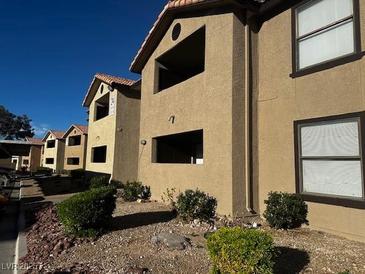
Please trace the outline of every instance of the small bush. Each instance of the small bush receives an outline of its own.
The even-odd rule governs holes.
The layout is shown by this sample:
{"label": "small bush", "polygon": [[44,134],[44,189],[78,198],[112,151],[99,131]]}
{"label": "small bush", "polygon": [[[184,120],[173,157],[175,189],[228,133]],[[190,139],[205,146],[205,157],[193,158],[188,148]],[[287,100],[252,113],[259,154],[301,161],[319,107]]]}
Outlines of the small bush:
{"label": "small bush", "polygon": [[109,186],[109,177],[107,176],[94,176],[96,177],[92,177],[90,181],[90,187],[91,189],[96,188],[104,187]]}
{"label": "small bush", "polygon": [[165,192],[161,195],[161,200],[165,203],[169,205],[174,208],[176,207],[176,197],[175,192],[176,194],[176,188],[167,188]]}
{"label": "small bush", "polygon": [[108,187],[98,187],[75,195],[57,205],[57,210],[59,218],[65,229],[66,233],[84,237],[95,236],[101,232],[109,223],[112,218],[112,214],[115,208],[115,203],[116,199],[114,195],[115,193],[115,189]]}
{"label": "small bush", "polygon": [[70,174],[73,180],[74,179],[81,179],[85,178],[85,170],[83,169],[74,169],[76,170],[72,170],[71,169]]}
{"label": "small bush", "polygon": [[273,240],[271,236],[264,232],[258,230],[244,229],[237,227],[232,228],[222,228],[208,237],[207,244],[209,254],[213,264],[213,273],[237,273],[254,274],[258,273],[263,274],[269,274],[273,273],[273,268],[274,264],[273,260],[275,255]]}
{"label": "small bush", "polygon": [[140,198],[141,199],[148,200],[151,196],[150,186],[145,186],[140,182],[127,182],[127,183],[123,185],[123,187],[122,198],[127,201],[135,201]]}
{"label": "small bush", "polygon": [[307,206],[300,196],[293,194],[278,192],[270,192],[269,195],[268,200],[265,200],[265,204],[267,205],[266,209],[263,215],[266,219],[270,225],[272,227],[280,229],[290,229],[299,227],[303,224],[308,222],[306,218],[307,218],[308,209]]}
{"label": "small bush", "polygon": [[180,193],[177,198],[176,207],[179,216],[186,220],[200,219],[201,220],[207,221],[214,217],[217,205],[217,201],[214,197],[210,196],[203,192],[197,189],[196,191],[191,190],[187,190],[183,193]]}

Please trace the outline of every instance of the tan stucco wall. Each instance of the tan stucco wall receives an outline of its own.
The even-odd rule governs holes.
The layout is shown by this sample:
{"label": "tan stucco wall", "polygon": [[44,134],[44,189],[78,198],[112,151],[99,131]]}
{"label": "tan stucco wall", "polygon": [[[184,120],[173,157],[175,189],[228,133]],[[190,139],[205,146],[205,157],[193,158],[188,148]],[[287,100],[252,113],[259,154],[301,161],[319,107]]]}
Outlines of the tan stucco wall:
{"label": "tan stucco wall", "polygon": [[[64,165],[64,170],[84,169],[86,161],[85,160],[86,156],[87,142],[87,135],[83,134],[78,128],[73,127],[69,134],[66,136],[64,136],[66,140],[65,139],[65,144]],[[69,146],[69,140],[68,138],[73,136],[81,136],[81,141],[80,145],[76,146]],[[79,158],[79,165],[68,165],[67,163],[67,159],[69,158]]]}
{"label": "tan stucco wall", "polygon": [[117,106],[116,111],[117,119],[116,124],[115,143],[114,164],[112,178],[122,182],[133,181],[137,180],[138,174],[138,165],[139,135],[140,113],[140,95],[139,91],[131,90],[122,90],[117,92]]}
{"label": "tan stucco wall", "polygon": [[[356,61],[324,71],[293,79],[288,75],[292,72],[291,47],[291,12],[289,10],[264,23],[258,35],[257,42],[258,58],[256,62],[255,74],[257,85],[255,107],[257,107],[257,124],[255,130],[255,141],[258,145],[258,152],[255,164],[255,176],[259,191],[259,212],[261,213],[265,210],[264,202],[269,191],[282,191],[295,192],[294,140],[293,121],[302,119],[361,111],[365,110],[365,87],[364,82],[365,60]],[[358,240],[365,241],[365,210],[315,203],[310,202],[309,207],[309,222],[311,227],[340,234]],[[361,13],[363,48],[365,44],[365,5],[361,5]]]}
{"label": "tan stucco wall", "polygon": [[[99,87],[97,92],[90,105],[89,110],[88,138],[86,160],[86,170],[94,172],[104,173],[111,174],[113,169],[113,164],[115,144],[116,121],[116,117],[115,113],[101,119],[97,121],[94,121],[95,111],[95,101],[101,97],[109,93],[110,99],[116,101],[117,97],[117,91],[110,92],[106,84],[102,83]],[[107,147],[106,163],[91,163],[92,155],[92,147],[104,146],[105,144]],[[104,86],[102,94],[101,91],[101,87]]]}
{"label": "tan stucco wall", "polygon": [[[43,162],[43,166],[49,168],[53,169],[54,171],[58,173],[62,171],[64,167],[64,156],[65,144],[64,140],[60,139],[56,139],[52,134],[49,134],[49,135],[45,142],[44,149]],[[47,141],[50,140],[56,140],[54,148],[47,148]],[[54,158],[54,164],[46,164],[46,159],[49,158]]]}
{"label": "tan stucco wall", "polygon": [[[218,213],[223,214],[239,214],[243,212],[244,199],[242,191],[243,178],[241,152],[236,151],[233,144],[241,144],[243,140],[239,138],[234,137],[233,132],[242,132],[242,124],[236,129],[232,129],[242,117],[243,113],[237,111],[240,105],[234,100],[242,98],[243,88],[243,79],[242,75],[243,61],[242,56],[244,27],[233,14],[218,15],[175,20],[144,68],[142,74],[142,89],[141,112],[140,139],[148,141],[145,146],[140,145],[139,178],[143,183],[151,186],[153,199],[161,199],[162,194],[166,189],[175,187],[179,191],[198,188],[218,198]],[[155,76],[155,59],[204,25],[206,26],[206,51],[205,72],[195,76],[188,80],[161,92],[154,94]],[[153,137],[189,131],[203,129],[204,165],[176,164],[160,164],[151,162]],[[179,39],[174,42],[171,38],[172,29],[176,22],[181,23],[182,29]],[[175,115],[174,125],[168,120],[171,115]],[[237,39],[232,39],[235,32]]]}
{"label": "tan stucco wall", "polygon": [[28,165],[28,171],[34,172],[37,171],[38,167],[40,167],[41,163],[41,156],[42,146],[31,146],[30,152],[29,157],[28,155],[30,165]]}

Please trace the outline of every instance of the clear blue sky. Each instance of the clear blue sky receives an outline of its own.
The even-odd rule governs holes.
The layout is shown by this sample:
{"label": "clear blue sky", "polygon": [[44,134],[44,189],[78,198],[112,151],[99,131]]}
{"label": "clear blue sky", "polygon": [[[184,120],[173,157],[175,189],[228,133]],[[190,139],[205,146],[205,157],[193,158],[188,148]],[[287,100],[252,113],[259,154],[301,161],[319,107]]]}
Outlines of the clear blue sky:
{"label": "clear blue sky", "polygon": [[45,129],[65,129],[72,123],[86,124],[86,116],[85,109],[80,105],[95,72],[99,72],[136,79],[140,76],[129,72],[129,66],[146,35],[162,9],[167,0],[64,0],[60,1],[40,0],[5,0],[0,2],[0,103],[17,115],[26,114],[32,119],[38,135],[42,134]]}

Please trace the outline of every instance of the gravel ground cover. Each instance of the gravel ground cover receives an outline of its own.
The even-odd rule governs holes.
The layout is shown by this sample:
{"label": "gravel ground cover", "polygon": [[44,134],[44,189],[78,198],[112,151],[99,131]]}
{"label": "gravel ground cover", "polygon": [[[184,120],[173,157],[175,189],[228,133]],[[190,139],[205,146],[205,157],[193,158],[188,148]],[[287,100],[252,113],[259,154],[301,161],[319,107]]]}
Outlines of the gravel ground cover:
{"label": "gravel ground cover", "polygon": [[[214,229],[211,225],[194,222],[186,224],[175,218],[169,208],[162,204],[156,202],[144,203],[127,203],[118,199],[111,231],[97,239],[80,240],[64,235],[53,206],[46,207],[37,214],[35,223],[28,232],[28,253],[22,262],[37,266],[42,265],[42,270],[29,270],[28,273],[145,273],[147,270],[152,273],[209,273],[210,264],[205,245],[204,233]],[[347,269],[352,273],[365,273],[365,244],[304,228],[289,231],[279,230],[273,230],[265,226],[260,227],[273,235],[279,255],[276,262],[275,273],[337,273]],[[186,237],[190,243],[184,250],[170,248],[162,243],[153,240],[156,236],[167,232]],[[233,223],[223,219],[217,220],[216,227],[224,225],[239,225],[243,223]]]}

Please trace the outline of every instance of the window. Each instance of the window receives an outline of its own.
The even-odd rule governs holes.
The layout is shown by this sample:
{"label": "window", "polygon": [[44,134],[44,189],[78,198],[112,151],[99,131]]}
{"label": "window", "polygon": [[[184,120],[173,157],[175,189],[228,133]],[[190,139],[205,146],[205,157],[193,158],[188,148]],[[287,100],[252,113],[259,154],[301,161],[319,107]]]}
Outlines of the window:
{"label": "window", "polygon": [[46,164],[54,164],[54,158],[46,158]]}
{"label": "window", "polygon": [[80,158],[74,157],[70,158],[67,158],[67,165],[79,165],[80,160],[78,159]]}
{"label": "window", "polygon": [[17,164],[17,160],[16,159],[12,161],[13,164]]}
{"label": "window", "polygon": [[95,102],[95,117],[94,121],[100,120],[101,119],[109,115],[109,93],[100,98]]}
{"label": "window", "polygon": [[156,92],[158,92],[173,86],[189,79],[205,71],[205,26],[192,34],[173,48],[165,53],[156,60],[156,64],[158,72],[158,84]]}
{"label": "window", "polygon": [[92,148],[92,162],[95,163],[105,163],[106,161],[107,146],[99,146],[101,147],[96,147]]}
{"label": "window", "polygon": [[364,172],[363,161],[363,142],[361,136],[365,119],[365,113],[355,113],[346,115],[295,122],[296,141],[297,151],[297,191],[307,198],[311,201],[331,203],[341,203],[344,205],[356,205],[358,201],[365,202],[363,176]]}
{"label": "window", "polygon": [[55,140],[51,140],[47,141],[47,148],[54,148],[55,146]]}
{"label": "window", "polygon": [[68,139],[68,146],[79,146],[81,143],[81,136],[79,135],[77,136],[70,136]]}
{"label": "window", "polygon": [[[358,0],[313,0],[302,4],[294,10],[293,15],[293,59],[294,71],[299,71],[311,68],[316,65],[323,65],[322,67],[318,67],[316,71],[337,65],[336,63],[329,63],[329,61],[337,60],[338,65],[340,57],[348,57],[360,52],[360,43],[358,19]],[[351,61],[343,59],[343,63]]]}
{"label": "window", "polygon": [[24,161],[23,159],[23,165],[28,165],[29,164],[29,160],[25,159]]}
{"label": "window", "polygon": [[169,163],[192,164],[203,164],[203,130],[196,130],[198,131],[187,132],[176,134],[158,137],[153,139],[153,156],[152,162],[157,163]]}

